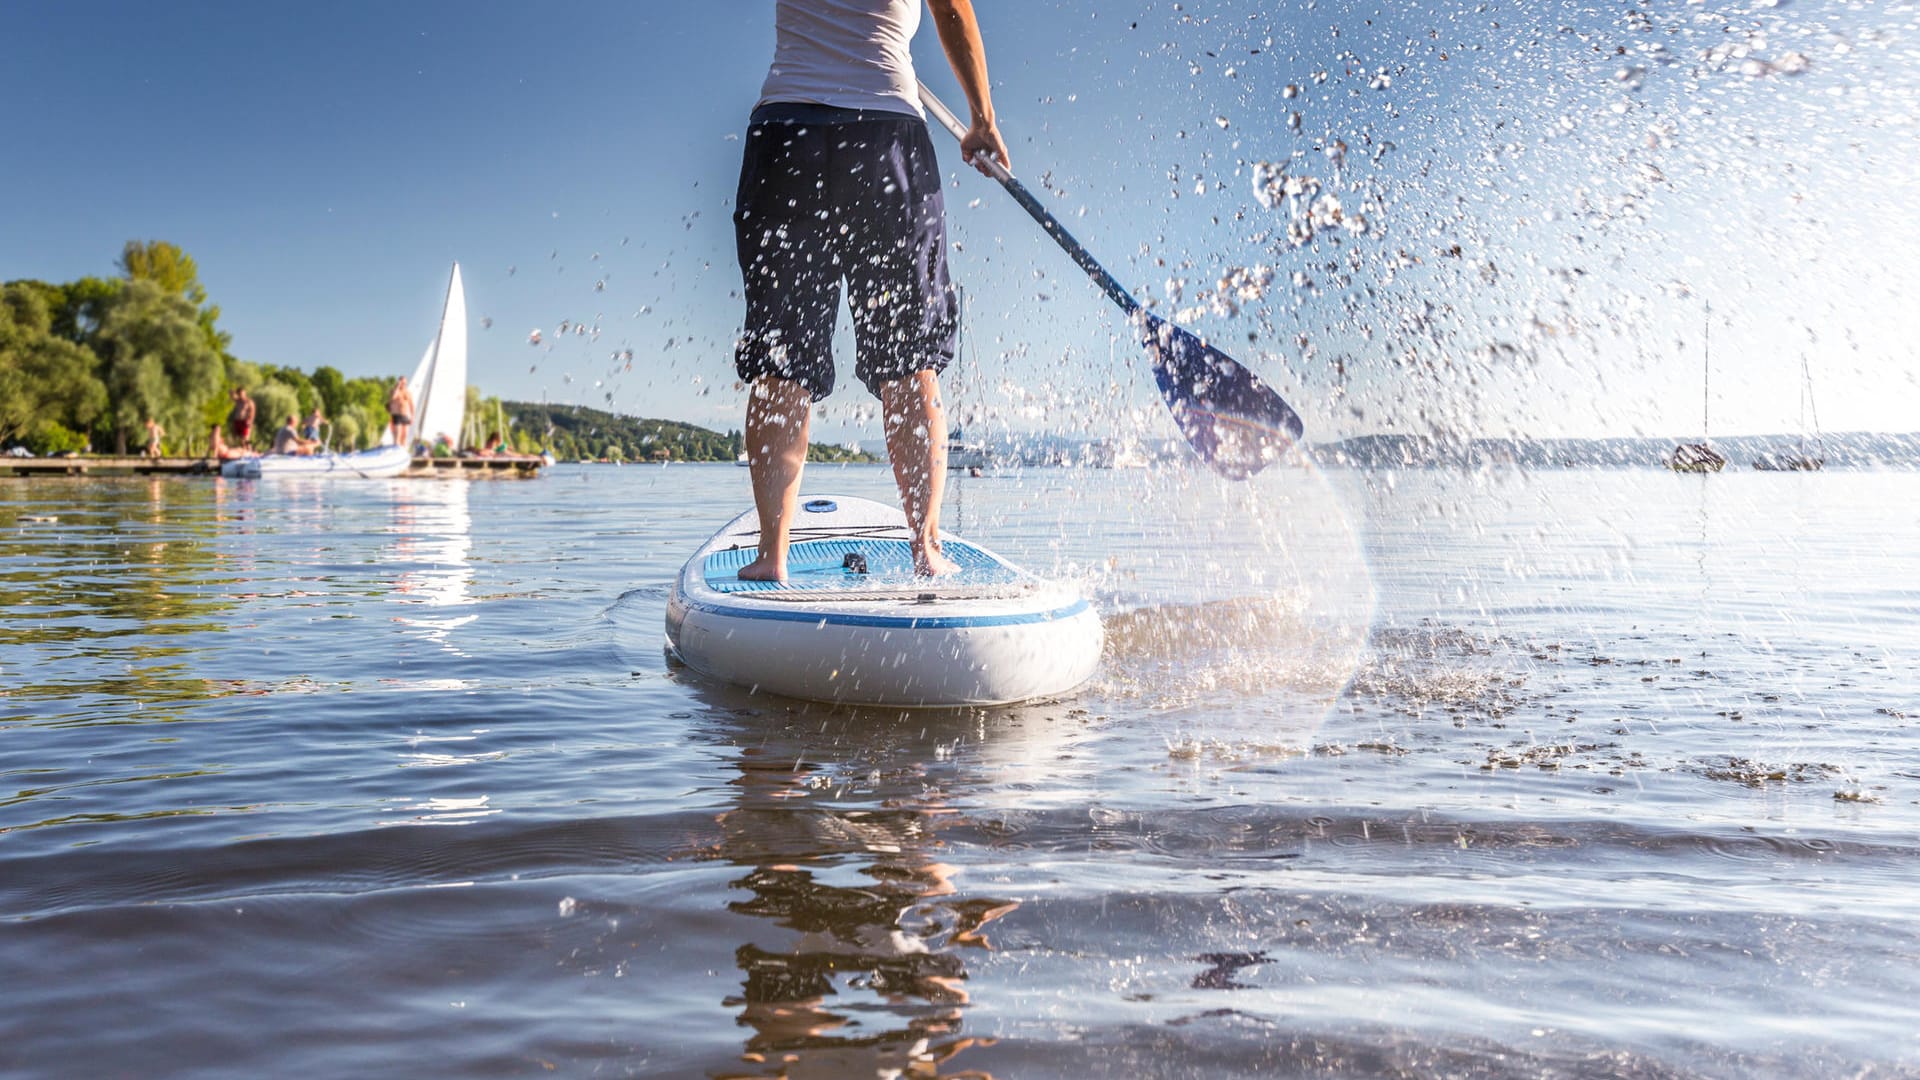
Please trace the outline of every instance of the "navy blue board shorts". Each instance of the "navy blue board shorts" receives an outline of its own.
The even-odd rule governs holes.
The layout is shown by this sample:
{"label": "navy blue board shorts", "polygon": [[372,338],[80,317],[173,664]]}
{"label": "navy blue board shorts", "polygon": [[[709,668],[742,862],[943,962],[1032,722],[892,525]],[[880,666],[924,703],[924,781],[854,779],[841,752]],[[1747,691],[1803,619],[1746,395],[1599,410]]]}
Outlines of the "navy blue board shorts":
{"label": "navy blue board shorts", "polygon": [[747,307],[745,330],[736,348],[736,371],[747,382],[769,374],[799,383],[818,401],[832,392],[835,381],[832,341],[843,281],[854,321],[857,378],[878,396],[880,385],[926,370],[942,372],[954,356],[958,302],[948,273],[946,227],[940,175],[926,123],[905,113],[851,110],[811,104],[768,103],[753,111],[733,215]]}

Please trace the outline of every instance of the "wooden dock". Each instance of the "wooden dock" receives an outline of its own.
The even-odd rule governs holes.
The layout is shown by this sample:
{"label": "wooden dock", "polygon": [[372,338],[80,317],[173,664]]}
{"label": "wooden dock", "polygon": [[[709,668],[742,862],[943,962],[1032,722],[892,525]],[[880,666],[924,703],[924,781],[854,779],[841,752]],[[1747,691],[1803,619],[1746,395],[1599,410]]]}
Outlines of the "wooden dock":
{"label": "wooden dock", "polygon": [[[142,475],[219,476],[218,464],[206,458],[84,455],[83,456],[32,458],[0,457],[0,476],[47,476]],[[482,479],[496,478],[529,478],[537,476],[544,463],[535,458],[422,457],[414,457],[412,466],[404,476],[410,478]]]}

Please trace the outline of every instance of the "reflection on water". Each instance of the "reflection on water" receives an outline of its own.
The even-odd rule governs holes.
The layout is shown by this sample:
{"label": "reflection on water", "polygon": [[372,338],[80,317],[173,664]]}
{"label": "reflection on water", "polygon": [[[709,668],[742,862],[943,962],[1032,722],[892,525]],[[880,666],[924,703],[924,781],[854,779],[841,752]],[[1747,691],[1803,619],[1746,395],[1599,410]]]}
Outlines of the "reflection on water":
{"label": "reflection on water", "polygon": [[[0,1074],[23,1075],[1243,1076],[1270,1075],[1905,1075],[1913,1073],[1916,787],[1920,479],[1913,474],[1720,475],[1710,488],[1662,472],[1333,474],[1271,473],[1240,490],[1184,473],[956,478],[970,533],[1018,561],[1088,582],[1107,621],[1110,650],[1094,683],[1061,702],[942,715],[828,710],[712,687],[662,662],[661,607],[682,558],[747,500],[743,469],[558,469],[548,482],[465,486],[34,480],[0,483],[0,583],[10,616],[0,626],[0,965],[23,976],[0,985]],[[827,471],[819,489],[893,498],[884,467]]]}
{"label": "reflection on water", "polygon": [[486,794],[472,797],[447,797],[431,796],[405,802],[398,808],[405,816],[382,820],[376,823],[383,826],[416,825],[466,825],[500,813],[500,808],[490,806],[491,797]]}
{"label": "reflection on water", "polygon": [[196,663],[196,635],[218,630],[234,603],[220,589],[218,541],[221,530],[214,486],[156,478],[88,488],[91,498],[77,506],[59,494],[71,484],[16,481],[32,493],[0,505],[0,650],[0,677],[8,691],[0,701],[0,717],[51,723],[93,723],[101,717],[76,705],[116,700],[138,701],[159,720],[177,716],[172,706],[226,694],[233,685],[204,675]]}
{"label": "reflection on water", "polygon": [[[475,574],[469,560],[472,544],[467,481],[452,480],[408,485],[403,497],[394,499],[390,542],[383,547],[380,560],[397,571],[392,599],[409,613],[393,617],[398,624],[418,629],[420,635],[456,655],[465,655],[451,640],[451,632],[479,617],[474,612],[420,612],[417,608],[442,609],[471,606],[469,591]],[[433,682],[434,688],[459,688],[457,679]]]}
{"label": "reflection on water", "polygon": [[946,1072],[946,1064],[982,1040],[965,1029],[969,956],[993,952],[989,924],[1017,909],[1018,902],[968,885],[971,874],[941,858],[944,831],[970,825],[971,811],[988,801],[1003,764],[1041,760],[1059,747],[1067,725],[1032,708],[910,713],[773,703],[725,688],[695,686],[696,693],[725,723],[721,734],[734,745],[731,806],[719,815],[720,836],[713,854],[746,871],[730,879],[729,911],[764,923],[733,951],[740,987],[723,1001],[751,1032],[740,1055],[739,1077],[987,1076],[979,1071]]}

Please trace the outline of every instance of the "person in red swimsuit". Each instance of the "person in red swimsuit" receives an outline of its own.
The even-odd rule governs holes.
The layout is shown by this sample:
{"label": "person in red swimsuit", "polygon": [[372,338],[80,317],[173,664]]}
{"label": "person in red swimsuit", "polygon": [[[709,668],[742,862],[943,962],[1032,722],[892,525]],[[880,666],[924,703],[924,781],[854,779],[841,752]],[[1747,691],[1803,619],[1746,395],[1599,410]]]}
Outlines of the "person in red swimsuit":
{"label": "person in red swimsuit", "polygon": [[244,388],[236,387],[229,394],[234,404],[229,415],[229,424],[234,434],[234,440],[237,445],[244,448],[250,445],[250,439],[257,408]]}

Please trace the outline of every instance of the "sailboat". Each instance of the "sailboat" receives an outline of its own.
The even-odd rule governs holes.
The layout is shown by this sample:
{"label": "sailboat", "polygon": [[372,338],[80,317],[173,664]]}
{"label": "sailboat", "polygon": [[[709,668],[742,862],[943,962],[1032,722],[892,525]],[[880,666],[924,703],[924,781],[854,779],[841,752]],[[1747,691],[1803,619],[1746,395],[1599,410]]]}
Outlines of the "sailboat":
{"label": "sailboat", "polygon": [[1727,463],[1726,458],[1711,447],[1708,438],[1710,407],[1710,304],[1707,310],[1707,320],[1703,328],[1703,412],[1702,441],[1678,445],[1667,457],[1665,463],[1668,468],[1677,472],[1704,473],[1721,471]]}
{"label": "sailboat", "polygon": [[[1808,362],[1803,355],[1802,359],[1801,422],[1801,438],[1797,454],[1764,455],[1753,462],[1754,469],[1765,471],[1814,471],[1822,469],[1825,463],[1824,445],[1819,433],[1817,413],[1813,398],[1813,390]],[[1809,432],[1811,430],[1812,450],[1809,450]]]}
{"label": "sailboat", "polygon": [[[409,382],[415,399],[415,433],[430,438],[446,435],[457,449],[465,404],[467,335],[464,296],[458,263],[454,263],[438,331]],[[223,478],[264,478],[285,476],[355,478],[383,478],[401,475],[412,466],[412,448],[392,444],[390,428],[379,446],[365,451],[303,455],[266,455],[227,461],[220,467]]]}
{"label": "sailboat", "polygon": [[[462,424],[466,411],[467,357],[467,324],[464,294],[458,262],[452,266],[449,285],[438,330],[408,382],[414,401],[414,419],[410,437],[416,443],[432,447],[442,442],[456,453],[465,444]],[[391,440],[390,429],[382,444]]]}

